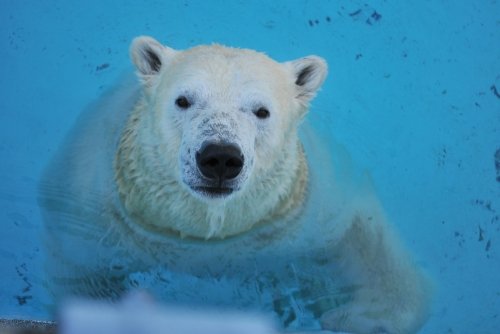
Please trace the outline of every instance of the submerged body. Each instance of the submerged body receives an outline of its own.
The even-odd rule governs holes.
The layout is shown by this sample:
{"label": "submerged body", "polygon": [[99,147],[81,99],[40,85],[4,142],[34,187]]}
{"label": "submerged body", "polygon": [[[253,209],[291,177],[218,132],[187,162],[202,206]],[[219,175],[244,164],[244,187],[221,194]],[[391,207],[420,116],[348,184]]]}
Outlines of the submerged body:
{"label": "submerged body", "polygon": [[[183,52],[169,49],[148,38],[139,38],[133,44],[131,53],[143,84],[125,83],[102,99],[81,117],[67,141],[47,170],[40,185],[40,200],[45,218],[51,280],[55,296],[78,295],[113,298],[132,288],[148,288],[163,300],[191,305],[210,305],[273,312],[287,328],[322,328],[360,333],[415,333],[425,319],[429,300],[427,282],[392,234],[367,177],[355,172],[346,153],[329,138],[323,138],[306,124],[299,125],[307,109],[307,104],[326,76],[326,65],[318,58],[310,57],[281,65],[256,52],[215,46],[199,47]],[[227,156],[215,155],[203,160],[209,145],[233,149]],[[221,161],[225,163],[225,172],[211,167]]]}

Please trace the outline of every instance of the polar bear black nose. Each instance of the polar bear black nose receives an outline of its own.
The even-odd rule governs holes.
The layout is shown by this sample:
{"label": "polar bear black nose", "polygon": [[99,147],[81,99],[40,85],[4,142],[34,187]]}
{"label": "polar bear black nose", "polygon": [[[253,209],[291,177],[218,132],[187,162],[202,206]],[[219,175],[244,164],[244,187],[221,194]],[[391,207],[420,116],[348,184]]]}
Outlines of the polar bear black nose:
{"label": "polar bear black nose", "polygon": [[244,158],[242,153],[238,147],[232,144],[218,143],[204,143],[201,149],[196,154],[196,161],[199,169],[202,175],[212,180],[217,180],[220,185],[223,181],[232,179],[239,175],[242,169],[244,161]]}

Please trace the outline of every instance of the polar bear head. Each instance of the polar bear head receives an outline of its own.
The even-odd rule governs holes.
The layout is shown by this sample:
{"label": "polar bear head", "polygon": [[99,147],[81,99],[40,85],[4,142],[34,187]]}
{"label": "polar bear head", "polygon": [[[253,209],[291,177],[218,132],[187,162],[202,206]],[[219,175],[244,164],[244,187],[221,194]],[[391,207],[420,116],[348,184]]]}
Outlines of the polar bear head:
{"label": "polar bear head", "polygon": [[[324,81],[327,70],[326,62],[319,57],[311,56],[284,63],[279,63],[256,51],[224,47],[219,45],[201,46],[182,51],[171,49],[148,37],[137,37],[131,45],[131,56],[142,84],[143,96],[130,120],[120,145],[121,156],[136,167],[135,173],[117,158],[119,187],[126,206],[149,225],[158,225],[160,221],[182,234],[197,237],[223,236],[236,234],[289,205],[283,201],[295,195],[299,174],[307,174],[296,129],[308,109],[308,103]],[[208,229],[187,227],[201,223],[188,220],[209,217]],[[128,169],[128,173],[120,173],[120,169]]]}

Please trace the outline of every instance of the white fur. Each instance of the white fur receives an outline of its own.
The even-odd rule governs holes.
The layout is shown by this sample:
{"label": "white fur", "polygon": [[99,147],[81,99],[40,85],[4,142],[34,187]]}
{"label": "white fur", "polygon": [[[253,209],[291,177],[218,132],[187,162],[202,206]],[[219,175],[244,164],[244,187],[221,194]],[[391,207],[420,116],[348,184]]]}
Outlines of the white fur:
{"label": "white fur", "polygon": [[[128,287],[136,287],[143,272],[155,273],[145,286],[167,301],[248,307],[276,313],[290,328],[304,328],[306,317],[314,317],[324,328],[359,333],[415,333],[425,320],[429,301],[429,283],[414,265],[390,228],[367,177],[355,172],[346,153],[330,137],[321,139],[306,125],[299,126],[308,110],[308,105],[326,77],[326,61],[312,56],[281,64],[258,52],[215,45],[197,47],[183,51],[173,50],[148,37],[139,37],[132,42],[131,53],[142,86],[127,84],[106,96],[81,117],[67,142],[46,171],[40,186],[40,201],[46,221],[48,262],[53,291],[58,295],[73,294],[114,297]],[[195,186],[204,182],[196,163],[196,153],[206,141],[231,143],[240,148],[244,158],[243,170],[230,184],[234,191],[226,196],[213,198],[197,191]],[[258,119],[253,111],[264,105],[270,112],[270,118]],[[192,103],[186,110],[174,104],[179,96],[187,96]]]}

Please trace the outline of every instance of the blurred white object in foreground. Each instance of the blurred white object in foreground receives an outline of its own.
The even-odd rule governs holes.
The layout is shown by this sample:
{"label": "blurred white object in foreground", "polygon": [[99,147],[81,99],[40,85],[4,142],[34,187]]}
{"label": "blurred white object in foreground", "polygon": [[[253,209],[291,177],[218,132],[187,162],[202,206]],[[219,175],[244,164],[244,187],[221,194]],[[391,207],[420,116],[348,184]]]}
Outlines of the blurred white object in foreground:
{"label": "blurred white object in foreground", "polygon": [[[167,307],[156,305],[148,295],[140,293],[135,293],[125,298],[122,302],[115,304],[92,301],[75,300],[67,303],[60,311],[59,334],[86,334],[90,333],[97,334],[278,334],[272,321],[264,316],[250,313],[233,312],[210,310],[211,311],[191,310],[184,308]],[[334,332],[317,331],[313,334],[326,334]],[[306,334],[304,331],[299,334]]]}
{"label": "blurred white object in foreground", "polygon": [[147,295],[135,294],[128,297],[120,303],[116,304],[86,301],[74,301],[67,303],[61,311],[60,334],[67,334],[163,334],[229,334],[233,333],[248,334],[277,334],[271,321],[257,315],[232,312],[214,311],[201,311],[159,306],[153,303]]}

